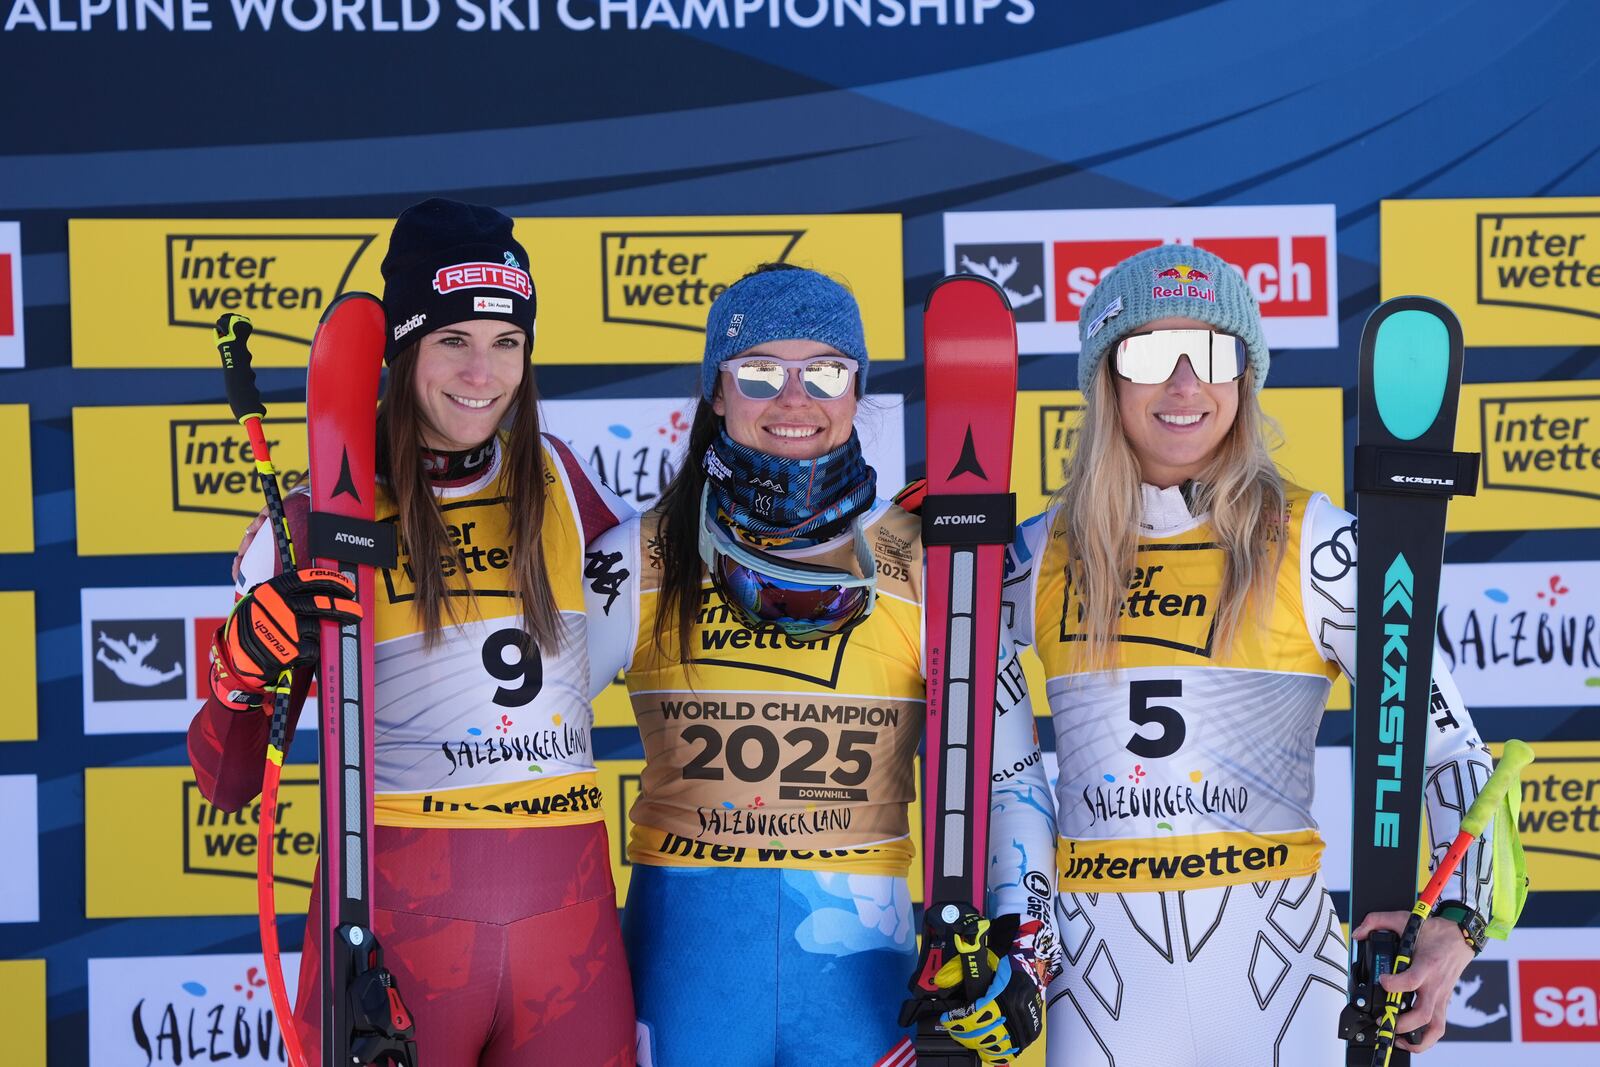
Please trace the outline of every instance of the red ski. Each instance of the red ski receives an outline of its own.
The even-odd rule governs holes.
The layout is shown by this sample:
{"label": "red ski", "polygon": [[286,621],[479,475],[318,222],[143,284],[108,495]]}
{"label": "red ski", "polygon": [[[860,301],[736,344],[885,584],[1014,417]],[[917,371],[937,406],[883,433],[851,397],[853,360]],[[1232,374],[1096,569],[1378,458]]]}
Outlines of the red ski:
{"label": "red ski", "polygon": [[[982,952],[973,950],[985,904],[992,752],[1004,557],[1015,526],[1015,497],[1009,492],[1017,375],[1015,319],[1003,291],[987,279],[964,275],[944,279],[929,294],[924,309],[927,487],[921,511],[926,567],[924,598],[927,666],[927,704],[924,784],[925,924],[921,959],[902,1021],[918,1016],[917,1055],[921,1067],[964,1067],[978,1062],[976,1054],[951,1041],[936,1025],[938,1013],[972,1003],[992,981]],[[932,979],[942,965],[960,956],[964,980],[954,989],[940,988]]]}
{"label": "red ski", "polygon": [[313,340],[306,390],[312,503],[309,525],[310,545],[316,566],[341,570],[355,584],[365,617],[356,624],[323,623],[320,650],[320,769],[323,824],[319,873],[321,969],[322,1065],[416,1067],[411,1020],[385,967],[371,924],[374,757],[374,567],[396,565],[395,525],[374,523],[375,467],[375,418],[386,333],[383,305],[371,294],[349,293],[337,299],[324,315]]}

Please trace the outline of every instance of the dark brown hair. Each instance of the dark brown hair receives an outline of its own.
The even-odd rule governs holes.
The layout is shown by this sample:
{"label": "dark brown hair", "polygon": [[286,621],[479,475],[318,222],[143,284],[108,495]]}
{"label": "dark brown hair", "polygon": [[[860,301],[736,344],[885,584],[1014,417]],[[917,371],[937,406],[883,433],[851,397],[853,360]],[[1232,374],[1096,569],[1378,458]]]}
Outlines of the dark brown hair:
{"label": "dark brown hair", "polygon": [[[461,622],[465,613],[455,601],[462,594],[447,595],[443,568],[437,564],[452,552],[447,523],[424,470],[422,432],[429,424],[417,398],[415,381],[419,346],[413,343],[396,355],[390,366],[387,387],[378,410],[379,473],[386,478],[396,505],[400,544],[411,560],[415,587],[414,612],[423,624],[428,645],[437,644],[445,615],[452,624]],[[533,367],[528,363],[512,402],[502,458],[513,584],[534,642],[544,652],[554,651],[561,639],[560,616],[549,582],[541,535],[548,487],[554,480],[545,469]],[[475,593],[464,573],[467,600],[475,602]]]}

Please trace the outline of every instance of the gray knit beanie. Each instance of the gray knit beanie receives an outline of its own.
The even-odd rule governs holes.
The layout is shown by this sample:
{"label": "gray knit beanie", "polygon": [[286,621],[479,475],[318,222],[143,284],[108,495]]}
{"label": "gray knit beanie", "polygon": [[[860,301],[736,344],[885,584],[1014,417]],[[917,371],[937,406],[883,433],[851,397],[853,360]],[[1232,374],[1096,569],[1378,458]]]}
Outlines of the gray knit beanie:
{"label": "gray knit beanie", "polygon": [[1245,344],[1256,390],[1260,390],[1267,379],[1270,357],[1263,337],[1260,313],[1256,299],[1241,275],[1214,254],[1191,245],[1165,244],[1136,253],[1113,268],[1093,289],[1083,305],[1079,322],[1080,354],[1078,365],[1078,388],[1087,396],[1101,362],[1120,340],[1156,320],[1172,317],[1193,319],[1240,338]]}
{"label": "gray knit beanie", "polygon": [[853,295],[840,283],[817,271],[801,268],[766,270],[746,276],[718,295],[708,315],[702,371],[702,397],[712,399],[721,363],[744,351],[769,341],[802,339],[820,342],[857,361],[856,393],[864,396],[868,369],[868,358],[859,308]]}

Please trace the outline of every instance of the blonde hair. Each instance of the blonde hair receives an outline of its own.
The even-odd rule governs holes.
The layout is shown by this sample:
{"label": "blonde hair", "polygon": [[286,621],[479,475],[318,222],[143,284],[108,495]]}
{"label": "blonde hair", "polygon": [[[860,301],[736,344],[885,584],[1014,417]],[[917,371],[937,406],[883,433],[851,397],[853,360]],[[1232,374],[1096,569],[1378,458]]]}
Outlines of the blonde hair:
{"label": "blonde hair", "polygon": [[[1055,498],[1060,505],[1054,531],[1067,537],[1069,588],[1077,589],[1082,638],[1074,654],[1081,670],[1112,668],[1129,578],[1135,566],[1142,506],[1139,463],[1122,428],[1109,361],[1104,362],[1095,378],[1067,467],[1065,483]],[[1284,552],[1282,529],[1286,500],[1283,481],[1268,451],[1282,441],[1277,426],[1262,411],[1253,382],[1254,372],[1248,369],[1240,383],[1237,417],[1209,462],[1197,478],[1191,506],[1194,515],[1208,514],[1208,523],[1225,558],[1214,649],[1221,653],[1231,648],[1248,615],[1264,625],[1273,603],[1273,589]]]}

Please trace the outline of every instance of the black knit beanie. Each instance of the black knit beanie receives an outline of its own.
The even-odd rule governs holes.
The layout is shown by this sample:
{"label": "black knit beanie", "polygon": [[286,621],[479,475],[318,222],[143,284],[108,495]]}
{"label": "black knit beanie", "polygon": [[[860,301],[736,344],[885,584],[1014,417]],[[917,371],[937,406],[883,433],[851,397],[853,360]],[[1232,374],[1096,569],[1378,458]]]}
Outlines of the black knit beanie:
{"label": "black knit beanie", "polygon": [[406,209],[397,219],[381,269],[385,284],[383,299],[389,335],[384,359],[391,360],[406,344],[427,333],[458,322],[482,318],[500,320],[522,328],[533,338],[537,297],[523,246],[514,239],[512,219],[493,208],[433,197]]}

